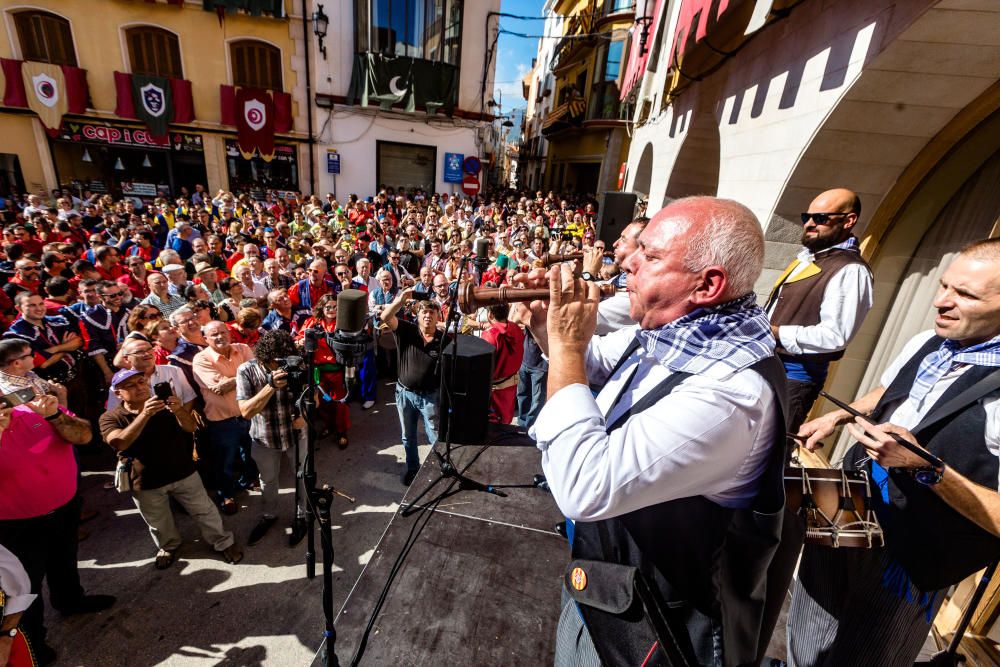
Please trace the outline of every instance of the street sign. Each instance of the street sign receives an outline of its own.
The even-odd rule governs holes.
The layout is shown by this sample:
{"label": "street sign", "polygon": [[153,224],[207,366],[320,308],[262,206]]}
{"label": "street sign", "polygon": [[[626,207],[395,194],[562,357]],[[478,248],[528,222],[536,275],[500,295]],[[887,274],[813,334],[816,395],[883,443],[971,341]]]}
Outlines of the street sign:
{"label": "street sign", "polygon": [[339,153],[335,150],[329,149],[327,151],[327,173],[332,174],[341,174],[341,161]]}
{"label": "street sign", "polygon": [[463,165],[463,169],[467,174],[478,175],[481,170],[481,164],[479,159],[473,155],[465,158]]}
{"label": "street sign", "polygon": [[444,166],[444,181],[450,183],[462,183],[462,168],[464,155],[456,153],[445,153]]}
{"label": "street sign", "polygon": [[463,177],[462,184],[462,189],[465,194],[472,196],[478,193],[480,189],[480,184],[478,179],[475,175],[467,174]]}

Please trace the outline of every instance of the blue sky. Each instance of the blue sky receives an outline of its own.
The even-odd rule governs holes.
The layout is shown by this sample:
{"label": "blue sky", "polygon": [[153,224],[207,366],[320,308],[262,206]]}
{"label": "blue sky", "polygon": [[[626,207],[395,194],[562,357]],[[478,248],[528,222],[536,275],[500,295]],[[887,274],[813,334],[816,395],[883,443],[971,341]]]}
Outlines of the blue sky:
{"label": "blue sky", "polygon": [[[526,106],[526,102],[523,98],[520,81],[530,69],[532,59],[537,51],[538,39],[527,39],[506,34],[500,34],[498,45],[498,55],[496,61],[494,97],[498,88],[502,92],[503,111]],[[541,17],[544,0],[501,0],[501,12],[525,16]],[[530,35],[540,35],[544,25],[542,20],[520,20],[503,17],[500,21],[500,28]]]}

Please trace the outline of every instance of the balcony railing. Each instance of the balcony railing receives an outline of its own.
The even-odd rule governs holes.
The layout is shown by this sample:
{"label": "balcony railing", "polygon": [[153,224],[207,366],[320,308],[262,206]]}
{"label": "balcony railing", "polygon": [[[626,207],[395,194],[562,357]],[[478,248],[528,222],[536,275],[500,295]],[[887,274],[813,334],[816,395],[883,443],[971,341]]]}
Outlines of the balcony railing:
{"label": "balcony railing", "polygon": [[574,15],[568,19],[564,35],[556,45],[550,70],[555,70],[569,62],[577,51],[578,46],[593,42],[593,37],[583,37],[591,32],[594,23],[593,16],[588,13]]}

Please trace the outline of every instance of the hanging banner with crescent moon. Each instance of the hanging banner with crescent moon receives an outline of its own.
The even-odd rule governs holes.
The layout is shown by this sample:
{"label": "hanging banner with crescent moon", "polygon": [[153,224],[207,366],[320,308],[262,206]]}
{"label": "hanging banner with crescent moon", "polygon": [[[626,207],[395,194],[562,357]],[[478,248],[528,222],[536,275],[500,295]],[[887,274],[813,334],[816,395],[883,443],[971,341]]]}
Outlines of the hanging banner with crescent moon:
{"label": "hanging banner with crescent moon", "polygon": [[265,90],[250,88],[241,88],[236,91],[234,109],[235,120],[238,136],[238,148],[245,159],[250,159],[256,150],[264,161],[269,161],[274,157],[275,109],[271,95]]}
{"label": "hanging banner with crescent moon", "polygon": [[41,122],[49,133],[58,132],[62,118],[68,109],[68,99],[63,71],[59,65],[29,61],[25,61],[22,66],[22,74],[28,107],[38,115]]}
{"label": "hanging banner with crescent moon", "polygon": [[366,107],[372,104],[378,104],[382,110],[396,109],[412,113],[419,108],[432,115],[442,108],[450,115],[454,108],[457,98],[457,71],[455,67],[447,64],[402,56],[396,57],[373,53],[363,53],[356,56],[351,82],[347,97],[350,102]]}

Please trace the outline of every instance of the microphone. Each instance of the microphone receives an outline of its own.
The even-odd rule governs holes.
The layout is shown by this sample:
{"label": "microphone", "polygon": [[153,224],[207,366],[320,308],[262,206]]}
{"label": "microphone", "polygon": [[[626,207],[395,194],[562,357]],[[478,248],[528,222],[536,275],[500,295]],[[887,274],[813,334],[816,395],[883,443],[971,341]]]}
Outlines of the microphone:
{"label": "microphone", "polygon": [[345,378],[349,383],[356,378],[357,367],[361,364],[372,339],[366,330],[367,316],[367,294],[363,291],[355,289],[345,289],[337,296],[337,321],[334,333],[328,338],[328,342],[334,353],[338,363],[345,367]]}
{"label": "microphone", "polygon": [[489,256],[489,251],[490,243],[488,238],[480,238],[475,241],[475,256],[474,265],[480,279],[488,268],[490,263]]}

